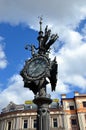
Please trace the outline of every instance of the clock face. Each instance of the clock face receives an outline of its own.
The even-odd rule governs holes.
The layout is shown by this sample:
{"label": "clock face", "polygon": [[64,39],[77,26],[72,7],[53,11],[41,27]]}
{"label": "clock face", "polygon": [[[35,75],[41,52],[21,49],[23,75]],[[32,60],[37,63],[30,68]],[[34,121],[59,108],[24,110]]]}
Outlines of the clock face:
{"label": "clock face", "polygon": [[43,78],[49,77],[50,75],[50,70],[51,68],[50,63],[50,59],[46,56],[48,55],[37,55],[31,58],[31,59],[26,61],[25,64],[25,65],[22,71],[21,72],[21,76],[25,79],[25,83],[27,80],[28,83],[32,81],[36,81],[37,79],[37,81]]}
{"label": "clock face", "polygon": [[47,57],[46,55],[37,55],[31,58],[31,59],[26,61],[24,68],[21,72],[22,77],[24,77],[27,82],[39,80],[42,78],[51,76],[50,75],[50,61]]}
{"label": "clock face", "polygon": [[34,59],[30,62],[29,63],[27,66],[27,74],[31,77],[35,78],[39,76],[40,76],[46,72],[46,69],[48,64],[46,60],[42,57],[38,57]]}

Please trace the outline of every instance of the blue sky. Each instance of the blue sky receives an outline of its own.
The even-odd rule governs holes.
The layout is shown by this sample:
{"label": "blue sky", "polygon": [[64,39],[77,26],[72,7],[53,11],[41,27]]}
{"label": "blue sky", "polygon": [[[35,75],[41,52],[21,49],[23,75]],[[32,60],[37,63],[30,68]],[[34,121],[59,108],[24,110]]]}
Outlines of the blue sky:
{"label": "blue sky", "polygon": [[43,30],[47,24],[52,31],[52,33],[58,33],[59,37],[59,38],[51,48],[51,52],[50,57],[52,60],[56,55],[59,68],[58,66],[58,80],[56,90],[55,92],[51,92],[51,90],[50,85],[47,86],[47,90],[49,94],[50,93],[52,98],[59,98],[61,94],[65,93],[70,97],[74,96],[74,91],[78,91],[81,93],[86,93],[86,70],[85,72],[86,66],[86,1],[84,0],[80,0],[76,1],[72,0],[65,0],[65,2],[61,0],[50,1],[48,0],[47,1],[37,0],[37,3],[34,3],[34,0],[30,1],[18,0],[14,1],[10,0],[0,0],[0,110],[4,107],[11,101],[15,103],[24,103],[24,101],[29,99],[33,99],[34,97],[33,93],[30,90],[23,87],[23,83],[22,78],[19,74],[22,68],[23,68],[24,62],[26,59],[31,57],[30,51],[26,51],[24,48],[26,44],[34,44],[38,47],[37,35],[38,37],[39,25],[39,21],[38,16],[44,15],[43,16]]}

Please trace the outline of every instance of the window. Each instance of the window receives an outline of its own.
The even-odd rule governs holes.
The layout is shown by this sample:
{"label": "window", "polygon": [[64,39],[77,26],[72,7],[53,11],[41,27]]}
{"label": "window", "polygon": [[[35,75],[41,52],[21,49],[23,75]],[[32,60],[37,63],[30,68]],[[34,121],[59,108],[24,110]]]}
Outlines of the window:
{"label": "window", "polygon": [[28,126],[28,120],[24,120],[24,128],[27,128]]}
{"label": "window", "polygon": [[11,121],[9,121],[8,124],[8,130],[11,130]]}
{"label": "window", "polygon": [[34,119],[34,128],[37,128],[37,121],[38,120]]}
{"label": "window", "polygon": [[70,110],[74,110],[74,106],[71,105],[70,108]]}
{"label": "window", "polygon": [[77,125],[77,123],[76,119],[71,119],[71,124],[73,125]]}
{"label": "window", "polygon": [[86,102],[84,101],[83,103],[83,107],[86,107]]}
{"label": "window", "polygon": [[86,120],[86,114],[85,116],[85,122]]}
{"label": "window", "polygon": [[53,121],[53,127],[57,127],[57,118],[54,118]]}

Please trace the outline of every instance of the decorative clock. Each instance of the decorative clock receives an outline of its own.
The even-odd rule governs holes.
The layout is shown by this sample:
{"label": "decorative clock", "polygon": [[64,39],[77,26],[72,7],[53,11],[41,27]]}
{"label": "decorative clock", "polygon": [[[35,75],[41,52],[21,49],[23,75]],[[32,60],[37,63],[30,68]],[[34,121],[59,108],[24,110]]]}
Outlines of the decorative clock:
{"label": "decorative clock", "polygon": [[42,20],[40,17],[40,29],[39,34],[37,38],[39,45],[38,43],[38,47],[37,47],[33,44],[29,45],[31,44],[26,45],[25,49],[30,50],[31,52],[32,58],[26,61],[25,64],[25,65],[20,73],[20,74],[23,78],[24,83],[24,87],[28,88],[33,91],[34,94],[40,93],[42,91],[44,93],[46,93],[46,86],[49,82],[51,85],[52,91],[55,90],[57,81],[57,71],[58,67],[56,59],[56,56],[52,62],[50,58],[49,59],[50,48],[52,44],[53,46],[53,43],[57,40],[58,36],[57,34],[51,34],[51,30],[47,28],[49,27],[47,25],[44,32],[42,30]]}
{"label": "decorative clock", "polygon": [[44,55],[36,55],[36,56],[32,58],[29,60],[27,60],[24,68],[22,72],[21,71],[21,76],[23,71],[23,74],[26,78],[28,80],[34,80],[32,81],[38,80],[44,77],[50,76],[50,62],[48,58]]}

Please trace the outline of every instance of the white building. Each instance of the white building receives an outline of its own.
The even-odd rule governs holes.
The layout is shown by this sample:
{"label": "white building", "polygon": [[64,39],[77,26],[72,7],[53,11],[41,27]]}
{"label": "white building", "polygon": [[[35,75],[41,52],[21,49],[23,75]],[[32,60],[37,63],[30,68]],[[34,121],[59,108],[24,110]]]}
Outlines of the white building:
{"label": "white building", "polygon": [[[58,105],[58,103],[53,102],[49,108],[50,110],[50,130],[86,130],[86,94],[80,94],[77,92],[75,92],[75,94],[73,98],[67,98],[65,94],[62,94],[61,102],[61,106]],[[36,122],[37,113],[37,109],[36,105],[32,104],[28,105],[20,104],[22,105],[17,105],[12,102],[10,102],[8,106],[6,108],[2,109],[2,113],[0,115],[0,130],[35,130],[37,126],[37,120]]]}

